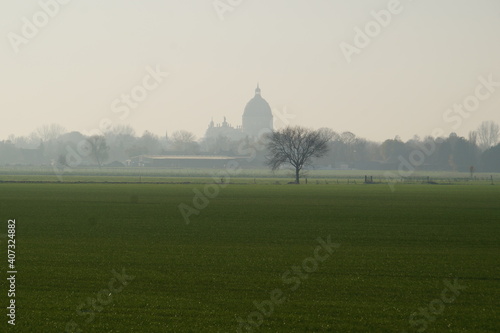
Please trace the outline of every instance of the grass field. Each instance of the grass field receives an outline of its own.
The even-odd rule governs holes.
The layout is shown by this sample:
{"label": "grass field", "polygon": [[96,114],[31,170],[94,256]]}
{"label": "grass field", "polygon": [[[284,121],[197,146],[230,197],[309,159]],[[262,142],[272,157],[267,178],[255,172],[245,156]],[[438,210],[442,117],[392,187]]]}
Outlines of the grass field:
{"label": "grass field", "polygon": [[[196,168],[190,169],[180,169],[137,167],[115,168],[105,167],[101,169],[92,167],[68,168],[62,171],[49,166],[20,166],[12,167],[0,166],[0,183],[11,182],[42,182],[51,183],[55,182],[74,183],[153,183],[176,184],[204,184],[219,181],[221,176],[227,176],[229,172],[225,169]],[[305,170],[303,173],[302,182],[312,184],[354,184],[363,183],[365,176],[372,177],[373,183],[390,183],[394,186],[398,183],[421,183],[430,181],[442,184],[465,184],[469,185],[494,184],[500,184],[500,173],[475,173],[472,179],[469,173],[444,171],[416,171],[410,175],[400,176],[398,170]],[[235,184],[263,184],[267,185],[285,184],[295,179],[294,170],[280,170],[272,173],[269,169],[259,168],[261,169],[240,169],[236,172],[231,172],[231,177],[225,181]]]}
{"label": "grass field", "polygon": [[[0,217],[2,221],[0,248],[3,276],[7,270],[7,219],[16,219],[16,326],[7,325],[8,285],[5,277],[0,284],[3,313],[2,332],[102,332],[238,332],[322,332],[500,332],[500,187],[488,185],[398,185],[392,193],[385,184],[365,185],[330,184],[288,185],[228,185],[207,202],[198,203],[198,215],[192,214],[188,225],[179,211],[179,203],[193,206],[194,190],[204,191],[204,184],[20,184],[0,183]],[[340,245],[330,252],[317,241],[319,237]],[[466,287],[454,291],[449,288],[448,282]]]}

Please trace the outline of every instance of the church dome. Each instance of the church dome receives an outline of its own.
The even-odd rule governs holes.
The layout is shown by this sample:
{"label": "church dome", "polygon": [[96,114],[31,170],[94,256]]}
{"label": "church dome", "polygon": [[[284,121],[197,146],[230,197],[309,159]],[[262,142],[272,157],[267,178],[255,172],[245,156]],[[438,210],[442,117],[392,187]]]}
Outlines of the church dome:
{"label": "church dome", "polygon": [[273,117],[271,108],[267,102],[261,96],[261,91],[258,85],[255,91],[255,96],[249,101],[245,107],[242,119],[242,129],[245,134],[254,137],[258,137],[264,132],[273,130]]}
{"label": "church dome", "polygon": [[261,91],[258,85],[255,91],[255,95],[247,104],[244,110],[243,118],[248,116],[253,117],[272,117],[272,112],[270,107],[267,101],[261,97]]}

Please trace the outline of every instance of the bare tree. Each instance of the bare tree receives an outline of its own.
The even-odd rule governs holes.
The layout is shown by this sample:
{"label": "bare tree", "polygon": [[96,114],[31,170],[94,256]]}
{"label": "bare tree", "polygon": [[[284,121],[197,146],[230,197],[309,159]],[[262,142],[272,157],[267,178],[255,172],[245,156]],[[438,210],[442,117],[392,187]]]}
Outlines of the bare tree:
{"label": "bare tree", "polygon": [[492,121],[483,121],[480,125],[476,131],[479,145],[481,149],[485,150],[495,145],[499,142],[500,136],[500,129],[499,125]]}
{"label": "bare tree", "polygon": [[333,141],[340,140],[341,136],[336,132],[331,129],[326,127],[323,127],[317,130],[322,133],[324,135],[330,138],[330,141]]}
{"label": "bare tree", "polygon": [[35,148],[40,145],[40,140],[38,139],[32,140],[32,136],[25,137],[27,136],[23,136],[15,137],[15,136],[11,134],[8,138],[17,148]]}
{"label": "bare tree", "polygon": [[354,145],[356,140],[356,136],[354,133],[347,131],[340,134],[340,140],[346,145],[350,146]]}
{"label": "bare tree", "polygon": [[477,141],[478,135],[477,131],[470,131],[468,135],[468,141],[473,145],[477,145]]}
{"label": "bare tree", "polygon": [[87,139],[87,141],[89,144],[90,151],[90,155],[97,163],[100,169],[102,167],[102,163],[108,158],[108,154],[109,148],[106,142],[106,140],[104,136],[94,135]]}
{"label": "bare tree", "polygon": [[269,140],[266,146],[269,152],[267,159],[267,163],[273,170],[277,170],[283,165],[290,164],[295,170],[295,183],[299,184],[301,170],[307,165],[311,163],[313,158],[319,158],[325,155],[328,151],[328,143],[331,138],[331,133],[324,130],[312,130],[299,126],[294,127],[287,127],[273,132],[268,135]]}
{"label": "bare tree", "polygon": [[129,125],[117,125],[113,127],[111,132],[115,135],[118,136],[122,135],[123,136],[135,136],[135,130]]}
{"label": "bare tree", "polygon": [[179,131],[177,131],[173,133],[172,138],[174,142],[192,142],[196,140],[196,136],[193,133],[183,130]]}
{"label": "bare tree", "polygon": [[193,133],[183,130],[177,131],[172,134],[172,143],[175,150],[179,152],[190,153],[195,153],[198,149],[198,145],[196,141],[196,137]]}
{"label": "bare tree", "polygon": [[66,132],[65,128],[60,125],[56,124],[51,124],[49,125],[43,125],[39,127],[31,134],[32,138],[37,138],[37,139],[45,142],[48,141],[57,139],[58,137]]}

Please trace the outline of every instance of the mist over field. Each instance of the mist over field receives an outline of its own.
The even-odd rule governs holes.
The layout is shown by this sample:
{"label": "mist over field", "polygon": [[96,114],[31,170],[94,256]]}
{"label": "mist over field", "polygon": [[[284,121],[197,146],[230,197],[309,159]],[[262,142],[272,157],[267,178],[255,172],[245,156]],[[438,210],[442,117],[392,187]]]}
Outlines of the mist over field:
{"label": "mist over field", "polygon": [[238,332],[464,332],[499,333],[500,177],[500,1],[496,0],[406,0],[338,1],[260,0],[122,1],[31,0],[0,2],[0,65],[0,263],[1,332]]}
{"label": "mist over field", "polygon": [[[0,45],[2,69],[0,85],[4,94],[0,102],[0,140],[6,140],[9,135],[27,136],[39,126],[54,123],[86,135],[106,128],[102,121],[114,126],[131,125],[139,136],[146,130],[160,136],[180,130],[187,130],[202,138],[212,117],[216,123],[222,123],[224,115],[233,126],[241,125],[241,115],[257,84],[261,84],[262,92],[274,111],[294,115],[291,124],[314,128],[327,127],[337,132],[349,131],[361,137],[379,142],[399,136],[406,142],[414,136],[448,136],[452,131],[465,138],[484,121],[499,122],[500,45],[496,42],[500,24],[500,4],[496,0],[466,1],[371,1],[367,3],[348,1],[201,1],[84,1],[43,0],[4,3],[0,5],[1,32],[5,37]],[[479,105],[467,97],[480,94]],[[138,88],[144,84],[148,87],[145,94]],[[488,81],[487,88],[475,89]],[[464,105],[462,112],[456,105]]]}

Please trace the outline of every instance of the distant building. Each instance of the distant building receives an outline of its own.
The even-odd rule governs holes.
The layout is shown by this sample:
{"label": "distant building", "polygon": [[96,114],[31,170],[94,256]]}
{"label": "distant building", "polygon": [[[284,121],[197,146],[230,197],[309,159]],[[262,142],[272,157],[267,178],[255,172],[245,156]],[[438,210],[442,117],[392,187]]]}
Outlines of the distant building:
{"label": "distant building", "polygon": [[257,139],[260,135],[273,130],[273,117],[271,109],[267,101],[262,98],[258,84],[255,90],[255,95],[245,106],[242,118],[242,125],[235,127],[228,123],[225,116],[222,123],[215,124],[212,118],[205,135],[205,143],[207,146],[206,155],[141,155],[133,157],[126,162],[128,166],[152,167],[175,168],[222,168],[226,167],[231,163],[241,166],[251,166],[252,164],[260,165],[262,161],[259,155],[251,157],[252,162],[249,162],[250,156],[236,156],[235,150],[231,148],[230,140],[236,141],[246,139]]}
{"label": "distant building", "polygon": [[242,126],[233,127],[227,122],[224,116],[224,123],[216,125],[212,120],[210,123],[205,135],[206,138],[215,138],[219,136],[225,136],[233,140],[238,140],[246,137],[253,138],[257,138],[264,133],[273,130],[273,117],[271,109],[267,101],[262,98],[259,84],[255,90],[255,95],[245,106],[242,118]]}
{"label": "distant building", "polygon": [[247,157],[216,156],[188,155],[164,155],[160,156],[156,155],[141,155],[132,158],[127,162],[128,166],[153,167],[176,168],[222,168],[227,167],[229,162],[235,163],[239,166],[246,163]]}
{"label": "distant building", "polygon": [[261,90],[258,85],[255,91],[255,96],[247,104],[244,110],[242,118],[242,129],[245,134],[251,137],[257,137],[262,134],[263,131],[273,131],[273,117],[271,109],[267,101],[261,97]]}
{"label": "distant building", "polygon": [[234,140],[238,140],[245,137],[245,136],[240,126],[234,127],[226,121],[226,117],[225,116],[222,124],[215,124],[213,120],[210,123],[205,135],[206,138],[215,138],[219,136],[224,136]]}

